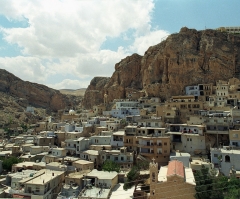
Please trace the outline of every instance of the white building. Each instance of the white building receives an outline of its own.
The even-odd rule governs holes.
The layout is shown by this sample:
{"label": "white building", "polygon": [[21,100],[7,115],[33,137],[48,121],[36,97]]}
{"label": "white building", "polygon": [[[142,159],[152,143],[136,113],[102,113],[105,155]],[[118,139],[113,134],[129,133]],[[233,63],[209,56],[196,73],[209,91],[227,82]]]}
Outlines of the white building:
{"label": "white building", "polygon": [[91,136],[89,139],[91,140],[91,144],[94,145],[110,145],[111,143],[111,135],[104,136],[98,135],[94,136]]}
{"label": "white building", "polygon": [[123,146],[123,139],[125,132],[123,131],[116,131],[118,132],[114,132],[111,137],[111,143],[110,143],[113,148],[119,148]]}
{"label": "white building", "polygon": [[240,177],[240,151],[238,150],[234,150],[230,147],[227,146],[223,148],[211,148],[211,161],[214,165],[215,167],[219,168],[220,172],[224,174],[226,176],[228,176],[234,173],[237,177]]}
{"label": "white building", "polygon": [[198,155],[199,154],[206,154],[206,144],[205,137],[206,127],[202,125],[197,125],[177,124],[170,124],[168,128],[168,134],[170,135],[172,144],[172,146],[171,144],[172,150],[177,150],[181,152],[185,152]]}

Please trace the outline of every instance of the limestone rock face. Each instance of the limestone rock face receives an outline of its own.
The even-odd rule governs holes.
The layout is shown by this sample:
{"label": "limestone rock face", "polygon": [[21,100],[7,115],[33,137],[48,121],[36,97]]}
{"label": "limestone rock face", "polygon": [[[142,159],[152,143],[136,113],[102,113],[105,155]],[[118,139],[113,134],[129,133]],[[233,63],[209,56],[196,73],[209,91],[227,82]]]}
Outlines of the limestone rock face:
{"label": "limestone rock face", "polygon": [[[83,103],[88,108],[96,102],[101,104],[103,101],[103,94],[107,93],[109,97],[109,100],[126,97],[126,90],[130,88],[144,91],[146,95],[152,97],[154,96],[166,99],[173,95],[180,95],[184,94],[185,86],[198,84],[201,83],[215,83],[216,80],[226,80],[234,76],[240,79],[240,36],[217,31],[215,30],[208,30],[198,31],[194,29],[189,29],[185,27],[180,30],[180,33],[169,35],[167,39],[156,45],[148,48],[143,57],[136,54],[125,58],[115,65],[115,71],[112,76],[106,84],[98,90],[94,89],[99,92],[99,99],[94,102]],[[91,92],[91,87],[89,86],[86,92]]]}
{"label": "limestone rock face", "polygon": [[95,77],[91,80],[90,84],[85,92],[83,101],[82,102],[86,108],[92,108],[93,105],[97,105],[102,103],[103,101],[104,91],[103,89],[104,87],[110,79],[109,77]]}
{"label": "limestone rock face", "polygon": [[53,111],[56,111],[64,108],[70,103],[67,97],[59,92],[59,91],[52,89],[46,86],[35,83],[27,82],[29,81],[24,81],[3,69],[0,69],[0,92],[2,92],[14,97],[25,99],[28,103],[28,104],[38,108],[47,108]]}

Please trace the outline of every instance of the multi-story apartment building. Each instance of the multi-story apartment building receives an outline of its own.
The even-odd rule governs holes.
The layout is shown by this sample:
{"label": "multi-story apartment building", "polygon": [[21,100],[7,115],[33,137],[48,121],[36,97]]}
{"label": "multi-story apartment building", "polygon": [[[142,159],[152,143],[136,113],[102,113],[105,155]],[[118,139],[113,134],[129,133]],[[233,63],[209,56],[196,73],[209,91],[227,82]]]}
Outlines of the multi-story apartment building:
{"label": "multi-story apartment building", "polygon": [[113,147],[111,148],[117,149],[121,149],[119,148],[123,146],[123,140],[125,132],[123,131],[116,131],[118,132],[114,132],[111,137],[111,140],[110,145]]}
{"label": "multi-story apartment building", "polygon": [[127,152],[127,151],[126,147],[121,147],[120,150],[102,150],[100,153],[100,161],[102,165],[106,160],[110,160],[114,162],[115,162],[120,165],[121,170],[130,169],[133,165],[134,157],[134,153],[132,152]]}
{"label": "multi-story apartment building", "polygon": [[61,185],[64,180],[64,172],[62,171],[53,171],[45,169],[43,169],[34,175],[30,175],[30,177],[19,181],[19,190],[15,189],[11,189],[10,192],[15,198],[16,194],[19,198],[21,196],[25,198],[38,199],[50,199],[55,198],[60,191]]}
{"label": "multi-story apartment building", "polygon": [[117,101],[116,102],[116,108],[111,110],[112,111],[105,111],[104,110],[103,115],[110,115],[114,117],[120,118],[124,118],[128,115],[140,115],[139,103],[138,101],[122,100],[124,99]]}
{"label": "multi-story apartment building", "polygon": [[203,125],[198,125],[178,124],[169,124],[168,127],[168,133],[166,134],[169,134],[171,138],[171,144],[172,150],[177,151],[186,152],[192,154],[206,154],[207,152],[205,136],[206,131],[206,127]]}
{"label": "multi-story apartment building", "polygon": [[203,110],[204,108],[204,101],[197,100],[194,96],[174,96],[162,106],[157,106],[156,111],[156,113],[157,117],[161,117],[164,122],[171,123],[177,123],[181,122],[184,123],[187,121],[187,117],[195,112],[199,110]]}
{"label": "multi-story apartment building", "polygon": [[129,151],[133,151],[137,152],[138,156],[138,160],[145,160],[149,161],[153,158],[155,158],[157,162],[161,165],[163,165],[167,163],[169,159],[170,153],[170,137],[165,135],[166,131],[166,129],[165,128],[145,127],[141,127],[127,126],[125,129],[124,142],[124,146],[128,148],[126,149]]}
{"label": "multi-story apartment building", "polygon": [[186,95],[191,95],[195,97],[196,99],[200,99],[204,101],[208,101],[209,100],[209,96],[212,95],[213,88],[212,84],[198,84],[200,85],[188,86],[186,87],[185,90]]}

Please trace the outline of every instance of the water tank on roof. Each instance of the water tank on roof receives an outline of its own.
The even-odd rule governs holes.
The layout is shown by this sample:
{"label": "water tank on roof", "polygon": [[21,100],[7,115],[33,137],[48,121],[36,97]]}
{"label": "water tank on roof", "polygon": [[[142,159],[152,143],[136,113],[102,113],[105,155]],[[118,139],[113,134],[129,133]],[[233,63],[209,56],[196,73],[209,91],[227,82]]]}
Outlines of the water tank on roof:
{"label": "water tank on roof", "polygon": [[69,109],[69,115],[75,115],[75,111],[71,109],[70,111]]}

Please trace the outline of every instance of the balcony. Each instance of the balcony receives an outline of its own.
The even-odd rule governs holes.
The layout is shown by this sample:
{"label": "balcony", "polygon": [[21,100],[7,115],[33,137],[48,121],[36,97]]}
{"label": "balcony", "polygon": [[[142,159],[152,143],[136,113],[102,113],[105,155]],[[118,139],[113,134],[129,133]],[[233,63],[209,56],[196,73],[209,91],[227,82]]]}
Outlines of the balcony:
{"label": "balcony", "polygon": [[181,139],[173,139],[172,142],[175,143],[181,143],[182,142]]}
{"label": "balcony", "polygon": [[148,156],[152,157],[154,154],[155,153],[151,153],[141,152],[139,154],[143,156]]}
{"label": "balcony", "polygon": [[153,148],[153,145],[148,145],[142,144],[138,144],[138,147],[151,148]]}

